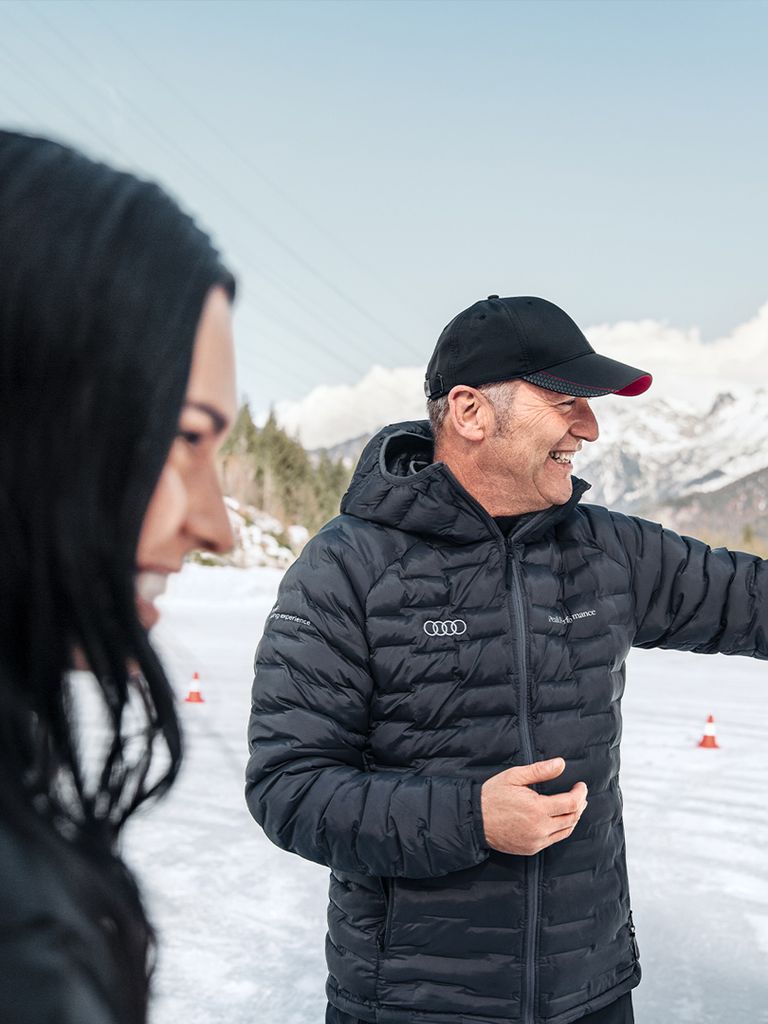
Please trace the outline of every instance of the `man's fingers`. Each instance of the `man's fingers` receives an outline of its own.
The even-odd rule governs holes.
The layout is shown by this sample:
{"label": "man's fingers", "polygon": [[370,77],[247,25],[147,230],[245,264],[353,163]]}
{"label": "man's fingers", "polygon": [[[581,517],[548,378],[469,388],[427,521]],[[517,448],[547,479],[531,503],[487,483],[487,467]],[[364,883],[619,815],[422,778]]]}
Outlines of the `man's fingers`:
{"label": "man's fingers", "polygon": [[577,822],[566,828],[560,829],[550,834],[545,845],[546,846],[550,846],[567,838],[572,834],[576,826]]}
{"label": "man's fingers", "polygon": [[550,836],[547,846],[551,846],[570,837],[573,831],[573,827],[556,833]]}
{"label": "man's fingers", "polygon": [[497,774],[483,783],[481,794],[481,802],[486,839],[491,847],[506,853],[529,856],[571,835],[586,808],[587,786],[582,782],[575,783],[568,792],[547,797],[532,788],[536,783],[559,777],[566,767],[562,758],[555,758],[548,761],[513,767]]}
{"label": "man's fingers", "polygon": [[581,817],[581,811],[570,814],[561,815],[551,819],[551,829],[550,836],[557,835],[561,832],[568,830],[572,830],[578,823]]}
{"label": "man's fingers", "polygon": [[528,786],[557,778],[565,770],[565,761],[560,757],[511,768],[502,773],[511,784],[522,786]]}
{"label": "man's fingers", "polygon": [[577,812],[581,813],[586,806],[587,788],[583,781],[575,784],[569,792],[542,797],[546,802],[547,811],[552,817]]}

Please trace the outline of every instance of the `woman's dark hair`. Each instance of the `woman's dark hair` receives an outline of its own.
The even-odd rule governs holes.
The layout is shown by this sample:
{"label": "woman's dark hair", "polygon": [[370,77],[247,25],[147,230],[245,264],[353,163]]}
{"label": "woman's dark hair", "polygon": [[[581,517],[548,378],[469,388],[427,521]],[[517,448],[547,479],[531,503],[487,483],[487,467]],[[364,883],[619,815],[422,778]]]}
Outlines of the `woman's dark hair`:
{"label": "woman's dark hair", "polygon": [[[209,240],[160,188],[114,170],[54,142],[0,131],[0,724],[0,819],[37,855],[50,858],[102,942],[114,983],[109,995],[117,1021],[133,1024],[144,1020],[154,940],[136,886],[115,848],[121,827],[138,805],[168,789],[180,766],[181,739],[170,685],[136,612],[134,584],[136,548],[144,514],[177,429],[199,317],[209,289],[220,283],[233,295],[234,285]],[[80,652],[95,680],[107,715],[106,741],[97,763],[83,753],[70,676],[75,651]]]}

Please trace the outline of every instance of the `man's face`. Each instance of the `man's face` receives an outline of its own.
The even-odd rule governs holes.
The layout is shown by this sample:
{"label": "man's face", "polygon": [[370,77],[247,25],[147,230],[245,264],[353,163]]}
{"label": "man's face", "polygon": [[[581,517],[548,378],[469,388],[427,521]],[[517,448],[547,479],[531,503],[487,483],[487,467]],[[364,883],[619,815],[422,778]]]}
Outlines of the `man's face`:
{"label": "man's face", "polygon": [[535,511],[566,503],[572,495],[571,461],[584,441],[594,441],[599,433],[596,419],[587,399],[556,393],[521,380],[515,393],[509,415],[499,419],[496,433],[488,439],[484,459],[487,469],[500,479],[517,506],[523,511]]}

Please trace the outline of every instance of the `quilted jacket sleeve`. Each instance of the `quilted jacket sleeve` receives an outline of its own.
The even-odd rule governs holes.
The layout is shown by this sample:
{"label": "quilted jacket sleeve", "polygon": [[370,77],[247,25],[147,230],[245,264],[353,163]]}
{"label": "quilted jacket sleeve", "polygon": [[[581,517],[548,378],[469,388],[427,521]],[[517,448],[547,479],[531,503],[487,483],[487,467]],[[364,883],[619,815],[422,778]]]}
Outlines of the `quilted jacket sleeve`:
{"label": "quilted jacket sleeve", "polygon": [[719,653],[768,659],[768,563],[756,556],[723,548],[714,549],[695,539],[681,536],[656,524],[632,517],[613,517],[630,558],[636,607],[637,629],[634,646],[664,648],[702,653]]}
{"label": "quilted jacket sleeve", "polygon": [[285,576],[256,655],[249,733],[250,757],[245,778],[249,810],[275,845],[332,868],[375,876],[416,878],[443,875],[473,866],[486,858],[479,804],[479,786],[468,779],[367,771],[364,757],[373,687],[359,586],[370,569],[362,552],[346,553],[347,569],[338,549],[324,531],[310,543]]}

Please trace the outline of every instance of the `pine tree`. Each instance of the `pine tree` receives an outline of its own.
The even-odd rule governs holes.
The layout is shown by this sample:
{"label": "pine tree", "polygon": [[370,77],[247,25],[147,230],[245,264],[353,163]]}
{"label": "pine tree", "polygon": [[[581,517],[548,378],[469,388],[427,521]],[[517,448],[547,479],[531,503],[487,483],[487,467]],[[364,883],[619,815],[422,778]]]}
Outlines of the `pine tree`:
{"label": "pine tree", "polygon": [[313,533],[337,513],[341,497],[349,483],[350,473],[342,460],[332,460],[325,451],[320,453],[315,465],[302,444],[280,427],[271,409],[263,428],[256,428],[247,402],[241,406],[231,433],[221,452],[222,475],[226,491],[242,503],[254,505],[279,519],[286,525],[301,524]]}

